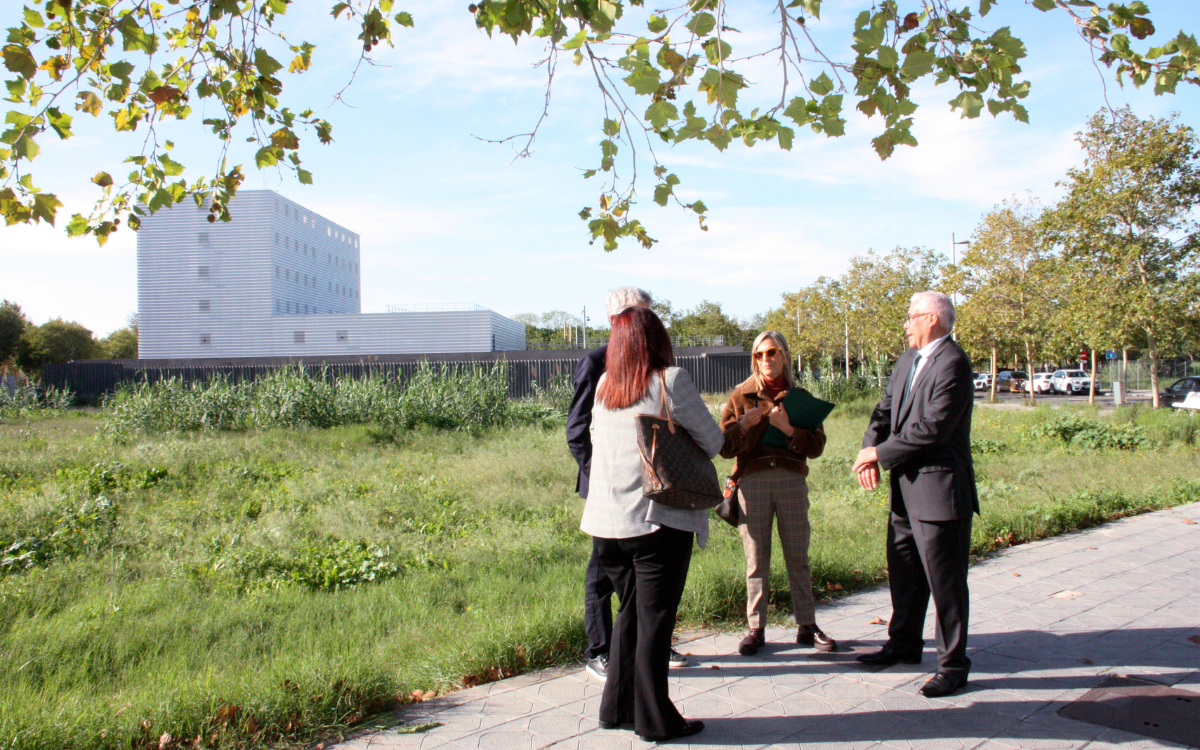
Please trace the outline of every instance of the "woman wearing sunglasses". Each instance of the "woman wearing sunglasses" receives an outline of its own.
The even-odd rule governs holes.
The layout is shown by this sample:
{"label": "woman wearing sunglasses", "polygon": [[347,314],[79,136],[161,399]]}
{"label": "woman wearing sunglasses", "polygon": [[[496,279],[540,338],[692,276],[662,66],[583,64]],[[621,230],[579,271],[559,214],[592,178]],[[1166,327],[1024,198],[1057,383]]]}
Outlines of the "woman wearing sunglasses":
{"label": "woman wearing sunglasses", "polygon": [[[724,408],[720,425],[725,438],[721,456],[736,459],[732,480],[737,484],[739,531],[743,541],[747,565],[747,612],[749,631],[738,647],[742,655],[754,655],[765,643],[766,614],[768,609],[772,523],[776,519],[787,571],[797,630],[796,643],[824,651],[836,651],[836,643],[817,626],[808,554],[810,531],[808,516],[807,459],[821,456],[827,439],[821,427],[815,432],[791,426],[782,403],[789,390],[796,387],[789,348],[782,333],[766,330],[757,337],[752,348],[751,376],[734,390]],[[786,448],[763,443],[763,438],[769,426],[774,426],[786,436]]]}

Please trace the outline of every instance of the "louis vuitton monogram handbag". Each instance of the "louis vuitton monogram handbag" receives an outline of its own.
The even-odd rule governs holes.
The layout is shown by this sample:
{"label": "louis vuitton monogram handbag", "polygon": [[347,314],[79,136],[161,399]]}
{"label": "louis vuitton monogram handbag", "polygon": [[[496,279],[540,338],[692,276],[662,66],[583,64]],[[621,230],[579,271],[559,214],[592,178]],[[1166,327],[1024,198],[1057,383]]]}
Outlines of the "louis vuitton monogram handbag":
{"label": "louis vuitton monogram handbag", "polygon": [[642,486],[644,495],[654,501],[676,509],[693,510],[705,510],[715,507],[723,498],[714,464],[704,453],[686,430],[672,419],[667,399],[665,377],[660,370],[660,411],[658,415],[640,414],[635,416],[639,452],[641,459]]}

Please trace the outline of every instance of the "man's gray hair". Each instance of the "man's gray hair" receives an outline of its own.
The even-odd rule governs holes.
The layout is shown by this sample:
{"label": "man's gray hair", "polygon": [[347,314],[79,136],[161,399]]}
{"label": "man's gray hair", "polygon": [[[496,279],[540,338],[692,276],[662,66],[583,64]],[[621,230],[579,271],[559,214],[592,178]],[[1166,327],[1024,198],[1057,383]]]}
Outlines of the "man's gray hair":
{"label": "man's gray hair", "polygon": [[652,301],[651,294],[637,287],[627,286],[614,289],[609,292],[606,302],[606,311],[609,318],[614,317],[627,308],[635,306],[651,307]]}
{"label": "man's gray hair", "polygon": [[954,329],[955,313],[953,302],[946,294],[935,291],[925,291],[914,294],[910,301],[910,309],[915,307],[921,308],[922,312],[930,312],[936,314],[940,324],[944,326],[948,331]]}

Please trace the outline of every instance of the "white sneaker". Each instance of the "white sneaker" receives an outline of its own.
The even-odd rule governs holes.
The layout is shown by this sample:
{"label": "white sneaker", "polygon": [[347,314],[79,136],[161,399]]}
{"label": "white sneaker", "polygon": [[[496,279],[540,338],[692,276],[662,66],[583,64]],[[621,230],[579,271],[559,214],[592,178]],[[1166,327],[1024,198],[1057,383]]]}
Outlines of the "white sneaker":
{"label": "white sneaker", "polygon": [[684,667],[688,665],[689,661],[687,657],[683,655],[674,648],[670,648],[669,665],[671,667]]}
{"label": "white sneaker", "polygon": [[606,681],[608,658],[608,654],[602,654],[594,658],[586,661],[586,671],[601,681]]}

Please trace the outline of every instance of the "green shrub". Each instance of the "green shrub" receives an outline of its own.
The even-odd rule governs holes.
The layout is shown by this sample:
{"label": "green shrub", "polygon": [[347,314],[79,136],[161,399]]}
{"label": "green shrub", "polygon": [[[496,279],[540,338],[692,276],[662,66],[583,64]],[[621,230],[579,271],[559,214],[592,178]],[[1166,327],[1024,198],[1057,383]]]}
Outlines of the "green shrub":
{"label": "green shrub", "polygon": [[1027,430],[1028,436],[1034,438],[1048,438],[1082,448],[1093,449],[1115,448],[1125,450],[1132,450],[1147,447],[1150,442],[1143,427],[1135,424],[1107,421],[1103,422],[1085,417],[1079,414],[1065,414],[1048,421],[1035,424]]}

